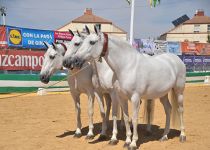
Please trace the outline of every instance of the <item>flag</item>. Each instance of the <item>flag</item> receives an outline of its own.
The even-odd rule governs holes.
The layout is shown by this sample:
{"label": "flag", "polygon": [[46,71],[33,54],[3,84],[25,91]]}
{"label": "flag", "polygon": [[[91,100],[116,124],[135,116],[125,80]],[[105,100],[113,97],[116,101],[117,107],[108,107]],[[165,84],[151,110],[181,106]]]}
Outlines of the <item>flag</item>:
{"label": "flag", "polygon": [[152,7],[156,7],[158,1],[158,4],[160,4],[160,0],[150,0],[150,6]]}
{"label": "flag", "polygon": [[130,5],[131,4],[131,0],[126,0],[129,4]]}

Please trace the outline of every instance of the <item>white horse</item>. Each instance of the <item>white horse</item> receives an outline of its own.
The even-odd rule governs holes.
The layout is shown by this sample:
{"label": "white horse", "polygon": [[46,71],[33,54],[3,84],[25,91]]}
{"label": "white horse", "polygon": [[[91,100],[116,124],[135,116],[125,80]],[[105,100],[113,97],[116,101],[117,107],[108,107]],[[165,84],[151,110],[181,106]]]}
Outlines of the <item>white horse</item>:
{"label": "white horse", "polygon": [[[91,80],[93,72],[91,67],[87,64],[85,64],[82,70],[78,72],[76,71],[78,70],[70,70],[73,75],[69,74],[68,75],[68,82],[70,89],[71,94],[75,104],[77,127],[74,137],[81,137],[81,126],[82,128],[80,113],[81,115],[80,100],[80,95],[83,93],[87,94],[88,98],[88,104],[89,126],[89,130],[86,137],[87,139],[91,139],[94,137],[93,130],[93,112],[94,100],[96,94],[99,105],[102,118],[103,119],[102,124],[102,131],[100,137],[101,141],[102,140],[107,137],[106,136],[107,123],[109,115],[111,104],[110,105],[111,100],[109,96],[105,95],[106,100],[107,104],[107,113],[105,116],[105,111],[104,111],[102,94],[97,90],[95,90],[92,84]],[[62,67],[63,57],[66,51],[66,46],[73,49],[77,49],[79,45],[75,44],[79,42],[78,39],[81,40],[78,36],[74,36],[72,40],[69,44],[53,44],[53,46],[52,46],[47,43],[44,44],[48,47],[46,54],[45,52],[45,57],[40,74],[40,80],[44,83],[48,83],[50,79],[50,75],[51,77],[53,75],[55,71],[60,70]],[[105,118],[106,115],[107,118]]]}
{"label": "white horse", "polygon": [[[186,76],[186,69],[184,63],[176,55],[167,53],[151,57],[146,57],[138,52],[127,42],[116,37],[105,34],[97,30],[97,33],[88,35],[83,42],[83,43],[71,61],[80,68],[85,61],[89,61],[93,59],[99,59],[104,56],[104,58],[116,76],[119,82],[118,90],[119,94],[121,107],[126,111],[127,100],[130,99],[132,104],[133,114],[132,116],[133,132],[132,142],[131,139],[131,132],[128,121],[128,113],[124,112],[124,119],[126,126],[126,144],[132,149],[137,149],[136,142],[138,139],[137,125],[138,123],[138,116],[141,98],[146,99],[152,99],[159,98],[163,104],[166,112],[166,123],[170,125],[170,118],[171,106],[168,99],[168,94],[171,90],[173,95],[172,104],[172,108],[175,108],[179,113],[180,128],[181,132],[180,137],[180,141],[182,142],[186,140],[185,129],[183,119],[183,95],[185,84]],[[163,139],[166,138],[169,131],[169,129],[163,133]]]}
{"label": "white horse", "polygon": [[[112,84],[113,78],[113,72],[110,68],[106,63],[102,63],[94,62],[89,67],[93,72],[92,80],[91,78],[90,81],[92,81],[94,88],[98,90],[103,93],[103,95],[107,96],[111,96],[111,99],[115,99],[115,92],[113,89],[113,82]],[[82,42],[87,35],[88,34],[82,34],[78,32],[77,33],[78,36],[75,35],[75,38],[78,39],[74,41],[74,45],[71,41],[71,46],[68,46],[67,50],[64,57],[63,62],[64,67],[68,68],[70,69],[74,67],[73,65],[69,63],[69,62],[76,52],[77,52],[78,48],[75,48],[75,46],[79,47],[82,43]],[[114,101],[112,101],[112,108],[113,124],[113,135],[110,144],[115,144],[118,142],[117,139],[117,124],[118,108],[118,104],[116,100]],[[87,29],[87,32],[89,32],[89,29],[85,28]],[[121,118],[121,125],[123,121]]]}
{"label": "white horse", "polygon": [[[115,78],[114,73],[112,70],[103,58],[101,62],[95,61],[91,61],[94,72],[93,79],[92,79],[94,87],[98,89],[103,93],[108,93],[111,97],[112,101],[112,105],[113,127],[113,132],[110,144],[115,144],[118,142],[117,137],[118,130],[117,127],[117,118],[118,102],[114,99],[117,99],[115,95],[116,95],[113,83],[114,84],[116,80],[116,76]],[[145,114],[147,117],[146,121],[147,123],[147,129],[148,133],[151,133],[151,125],[153,113],[152,112],[154,105],[152,105],[152,100],[149,100],[145,102],[148,102],[147,106],[145,109]],[[72,63],[71,65],[71,59],[77,51],[79,49],[67,49],[67,51],[65,54],[63,63],[65,67],[69,68],[74,67]],[[90,33],[89,29],[85,25],[87,34],[91,34]],[[123,122],[123,124],[124,124],[121,117],[121,127]],[[78,45],[83,44],[80,42],[81,43],[76,45]],[[80,36],[81,38],[83,37],[81,36]],[[123,117],[123,116],[124,115],[120,116]]]}

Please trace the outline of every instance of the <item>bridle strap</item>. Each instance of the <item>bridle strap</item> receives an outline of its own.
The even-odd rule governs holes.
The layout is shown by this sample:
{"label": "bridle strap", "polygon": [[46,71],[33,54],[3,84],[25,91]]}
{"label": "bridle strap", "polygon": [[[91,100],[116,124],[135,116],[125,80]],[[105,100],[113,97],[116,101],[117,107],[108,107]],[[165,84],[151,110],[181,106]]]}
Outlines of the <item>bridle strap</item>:
{"label": "bridle strap", "polygon": [[103,48],[101,54],[99,58],[100,63],[102,59],[101,58],[105,56],[107,52],[108,48],[108,34],[104,33],[103,32],[104,38]]}
{"label": "bridle strap", "polygon": [[64,47],[65,51],[67,51],[67,48],[65,44],[63,43],[59,43]]}

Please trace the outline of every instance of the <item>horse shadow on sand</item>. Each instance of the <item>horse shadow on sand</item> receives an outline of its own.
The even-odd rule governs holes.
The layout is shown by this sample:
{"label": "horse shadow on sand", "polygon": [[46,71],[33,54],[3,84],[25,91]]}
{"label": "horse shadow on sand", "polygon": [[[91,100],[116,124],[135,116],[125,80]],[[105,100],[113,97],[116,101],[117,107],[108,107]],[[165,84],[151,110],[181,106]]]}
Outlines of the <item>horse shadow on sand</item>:
{"label": "horse shadow on sand", "polygon": [[[146,124],[138,124],[138,136],[139,140],[137,142],[137,147],[139,148],[141,144],[142,144],[153,141],[158,141],[162,136],[164,131],[165,130],[156,125],[152,125],[152,132],[150,135],[146,130]],[[120,121],[118,121],[118,133],[117,137],[119,141],[125,141],[126,139],[126,133],[125,128],[119,128],[120,126]],[[168,135],[168,139],[172,139],[176,137],[179,137],[180,133],[180,131],[175,129],[170,129],[170,131]],[[108,137],[106,140],[102,140],[104,141],[108,141],[111,139],[112,131],[112,127],[113,122],[109,120],[107,133]],[[69,136],[73,136],[75,132],[76,131],[67,131],[59,135],[55,136],[58,138],[63,138]],[[95,136],[99,134],[100,134],[101,128],[101,123],[95,123],[94,126],[94,134]],[[82,136],[86,136],[88,132],[88,126],[83,128],[82,129]],[[97,143],[102,142],[102,141],[98,139],[94,139],[94,140],[89,142],[89,144],[93,144]]]}

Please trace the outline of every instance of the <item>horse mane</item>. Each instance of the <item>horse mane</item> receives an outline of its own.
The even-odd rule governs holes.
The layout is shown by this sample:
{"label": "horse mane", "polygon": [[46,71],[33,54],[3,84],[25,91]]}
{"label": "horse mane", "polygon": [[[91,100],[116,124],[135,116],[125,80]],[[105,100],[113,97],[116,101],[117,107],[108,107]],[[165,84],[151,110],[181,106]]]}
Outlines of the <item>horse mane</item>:
{"label": "horse mane", "polygon": [[128,48],[132,48],[132,47],[128,42],[128,41],[122,39],[117,37],[118,36],[109,35],[109,40],[110,40],[117,45],[123,45],[123,47]]}
{"label": "horse mane", "polygon": [[139,53],[135,48],[131,46],[129,42],[118,37],[117,36],[109,35],[109,40],[113,42],[115,44],[121,47],[123,47],[122,51],[123,50],[125,50],[134,51],[138,53]]}

